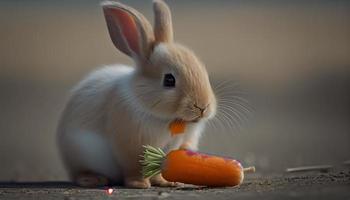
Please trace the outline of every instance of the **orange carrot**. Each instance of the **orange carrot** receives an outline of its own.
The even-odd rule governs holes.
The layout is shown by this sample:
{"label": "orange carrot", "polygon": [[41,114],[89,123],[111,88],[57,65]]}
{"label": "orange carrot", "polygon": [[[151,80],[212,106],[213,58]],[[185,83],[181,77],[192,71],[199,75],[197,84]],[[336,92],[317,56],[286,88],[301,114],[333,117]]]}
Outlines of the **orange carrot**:
{"label": "orange carrot", "polygon": [[170,130],[172,136],[184,133],[186,126],[186,122],[182,120],[175,120],[171,122],[169,126],[169,130]]}
{"label": "orange carrot", "polygon": [[242,165],[237,161],[232,159],[194,152],[189,150],[176,150],[172,151],[166,155],[161,149],[149,146],[145,146],[145,150],[144,159],[141,161],[143,165],[143,174],[145,178],[151,177],[157,174],[161,173],[164,179],[171,182],[178,182],[196,185],[216,187],[235,186],[241,184],[244,178],[244,172],[250,172],[255,171],[255,167],[243,168]]}

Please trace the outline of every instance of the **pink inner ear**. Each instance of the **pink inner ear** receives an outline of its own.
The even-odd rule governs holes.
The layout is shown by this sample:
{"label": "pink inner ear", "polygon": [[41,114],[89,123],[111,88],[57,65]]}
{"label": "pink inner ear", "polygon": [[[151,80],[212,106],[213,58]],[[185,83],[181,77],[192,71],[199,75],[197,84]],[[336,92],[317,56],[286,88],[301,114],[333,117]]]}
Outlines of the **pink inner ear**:
{"label": "pink inner ear", "polygon": [[119,9],[112,9],[112,14],[116,16],[117,20],[118,18],[119,25],[122,31],[122,33],[127,42],[129,47],[135,54],[140,55],[139,38],[137,25],[134,18],[130,14],[123,10]]}

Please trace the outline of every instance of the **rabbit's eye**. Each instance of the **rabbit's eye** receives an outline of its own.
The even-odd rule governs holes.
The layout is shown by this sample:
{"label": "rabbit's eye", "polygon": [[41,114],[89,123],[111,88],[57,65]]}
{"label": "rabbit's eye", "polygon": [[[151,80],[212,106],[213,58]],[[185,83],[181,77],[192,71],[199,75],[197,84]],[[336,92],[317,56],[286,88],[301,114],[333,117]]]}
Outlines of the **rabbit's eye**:
{"label": "rabbit's eye", "polygon": [[166,74],[164,75],[163,86],[169,88],[175,87],[176,82],[175,77],[171,74]]}

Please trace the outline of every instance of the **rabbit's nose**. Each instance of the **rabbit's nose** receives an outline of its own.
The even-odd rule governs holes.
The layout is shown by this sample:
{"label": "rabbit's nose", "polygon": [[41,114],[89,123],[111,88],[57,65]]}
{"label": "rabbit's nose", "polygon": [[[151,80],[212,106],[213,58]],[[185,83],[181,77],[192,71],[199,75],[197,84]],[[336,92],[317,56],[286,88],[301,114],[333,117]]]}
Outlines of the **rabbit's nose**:
{"label": "rabbit's nose", "polygon": [[209,105],[205,106],[204,108],[199,106],[196,104],[193,105],[193,106],[198,109],[199,109],[201,113],[201,117],[203,117],[204,113],[207,109]]}

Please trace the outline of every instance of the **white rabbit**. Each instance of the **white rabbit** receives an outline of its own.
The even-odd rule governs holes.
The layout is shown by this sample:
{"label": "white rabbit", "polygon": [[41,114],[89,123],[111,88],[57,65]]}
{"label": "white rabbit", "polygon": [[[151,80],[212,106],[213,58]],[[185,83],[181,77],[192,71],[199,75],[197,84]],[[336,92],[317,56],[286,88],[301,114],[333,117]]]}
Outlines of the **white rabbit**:
{"label": "white rabbit", "polygon": [[[65,108],[58,126],[58,143],[63,160],[71,178],[79,185],[91,187],[115,183],[123,183],[126,187],[139,188],[148,188],[152,185],[165,186],[173,185],[159,176],[150,179],[144,179],[140,173],[141,167],[139,163],[140,156],[143,151],[143,145],[151,145],[168,151],[175,148],[188,148],[196,150],[200,136],[206,121],[214,116],[216,112],[216,99],[211,86],[206,69],[192,51],[183,46],[173,42],[173,35],[171,15],[169,8],[162,0],[154,0],[155,25],[154,30],[144,16],[132,8],[117,2],[105,1],[102,5],[107,23],[110,36],[114,44],[119,50],[128,55],[135,61],[135,67],[119,65],[105,67],[92,73],[75,87]],[[172,137],[168,127],[171,122],[180,119],[187,122],[187,126],[184,134]]]}

